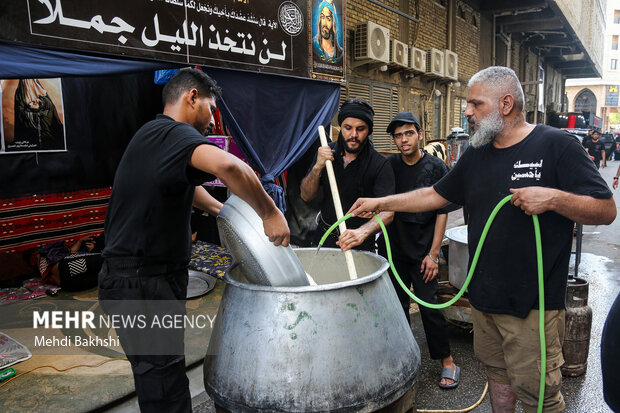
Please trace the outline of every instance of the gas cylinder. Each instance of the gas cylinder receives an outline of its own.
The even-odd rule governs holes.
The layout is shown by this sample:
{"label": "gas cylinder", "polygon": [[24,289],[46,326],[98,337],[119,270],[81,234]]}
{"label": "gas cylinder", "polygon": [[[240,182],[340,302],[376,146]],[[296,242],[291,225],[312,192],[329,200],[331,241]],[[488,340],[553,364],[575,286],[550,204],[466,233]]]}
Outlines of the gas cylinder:
{"label": "gas cylinder", "polygon": [[592,320],[592,311],[588,304],[588,295],[589,285],[586,280],[579,278],[573,278],[568,280],[566,301],[565,324],[565,336],[562,350],[565,362],[561,369],[563,376],[579,376],[585,373],[587,369],[587,360],[589,349]]}

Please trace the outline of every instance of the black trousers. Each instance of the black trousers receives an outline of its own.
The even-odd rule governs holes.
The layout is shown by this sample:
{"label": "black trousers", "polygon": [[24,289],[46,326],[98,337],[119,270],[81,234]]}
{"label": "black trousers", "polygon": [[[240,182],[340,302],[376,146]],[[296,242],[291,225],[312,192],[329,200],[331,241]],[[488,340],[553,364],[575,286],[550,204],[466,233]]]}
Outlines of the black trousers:
{"label": "black trousers", "polygon": [[184,351],[184,328],[177,326],[173,328],[170,324],[164,328],[151,328],[154,320],[164,320],[168,317],[184,317],[188,275],[186,268],[163,264],[155,265],[128,257],[105,259],[99,277],[99,299],[104,311],[110,316],[133,317],[144,322],[137,323],[132,327],[116,327],[117,335],[131,365],[139,404],[141,412],[192,412],[191,399],[186,371]]}
{"label": "black trousers", "polygon": [[[441,311],[436,309],[432,309],[419,305],[421,317],[431,359],[443,359],[451,354],[447,328],[447,323]],[[436,277],[430,283],[425,283],[420,272],[421,261],[411,261],[399,260],[393,257],[393,263],[401,279],[406,286],[413,286],[414,294],[423,301],[435,304],[437,303],[437,296],[438,284]],[[398,282],[390,269],[389,274],[408,321],[410,322],[410,317],[409,312],[412,299],[403,289]]]}

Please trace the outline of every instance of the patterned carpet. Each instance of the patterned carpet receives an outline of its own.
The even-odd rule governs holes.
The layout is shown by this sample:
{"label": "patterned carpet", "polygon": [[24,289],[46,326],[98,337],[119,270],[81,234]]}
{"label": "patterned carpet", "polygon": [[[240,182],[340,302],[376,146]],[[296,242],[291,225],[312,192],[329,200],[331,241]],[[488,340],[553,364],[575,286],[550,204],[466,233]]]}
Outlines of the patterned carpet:
{"label": "patterned carpet", "polygon": [[196,241],[192,247],[191,259],[188,268],[207,273],[218,278],[223,278],[225,272],[231,265],[233,261],[232,257],[227,251],[227,250],[217,245],[201,241]]}

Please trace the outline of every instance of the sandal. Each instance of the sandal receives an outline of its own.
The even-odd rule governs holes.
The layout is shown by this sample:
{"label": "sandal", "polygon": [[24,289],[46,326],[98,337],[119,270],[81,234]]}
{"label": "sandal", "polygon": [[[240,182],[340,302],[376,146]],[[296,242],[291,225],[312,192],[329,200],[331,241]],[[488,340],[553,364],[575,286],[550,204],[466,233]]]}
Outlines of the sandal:
{"label": "sandal", "polygon": [[[439,387],[443,389],[450,389],[455,388],[459,385],[460,379],[460,369],[457,365],[455,370],[448,368],[443,368],[440,379],[439,383]],[[451,384],[445,385],[441,384],[441,379],[445,379],[443,378],[449,379],[455,381]]]}

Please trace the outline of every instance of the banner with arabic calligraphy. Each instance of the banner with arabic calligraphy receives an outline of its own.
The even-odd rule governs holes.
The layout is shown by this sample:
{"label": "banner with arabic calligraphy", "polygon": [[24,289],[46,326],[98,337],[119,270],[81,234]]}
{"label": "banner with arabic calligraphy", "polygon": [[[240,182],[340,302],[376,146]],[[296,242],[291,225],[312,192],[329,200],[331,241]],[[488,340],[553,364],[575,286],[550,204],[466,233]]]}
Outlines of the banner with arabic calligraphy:
{"label": "banner with arabic calligraphy", "polygon": [[0,39],[12,40],[49,46],[184,63],[236,68],[305,77],[309,77],[308,58],[308,0],[90,0],[22,0],[0,3]]}
{"label": "banner with arabic calligraphy", "polygon": [[66,140],[61,81],[58,77],[54,79],[16,79],[0,80],[2,95],[0,110],[1,119],[0,138],[0,153],[52,152],[53,151],[66,151]]}

